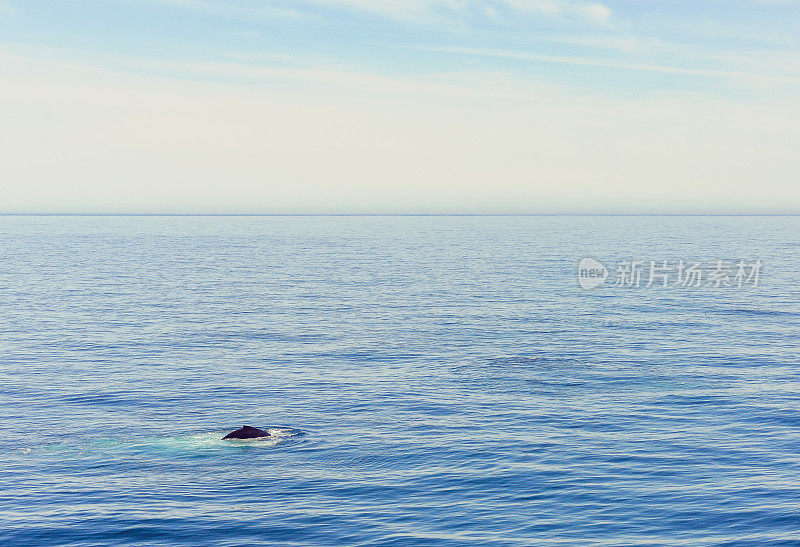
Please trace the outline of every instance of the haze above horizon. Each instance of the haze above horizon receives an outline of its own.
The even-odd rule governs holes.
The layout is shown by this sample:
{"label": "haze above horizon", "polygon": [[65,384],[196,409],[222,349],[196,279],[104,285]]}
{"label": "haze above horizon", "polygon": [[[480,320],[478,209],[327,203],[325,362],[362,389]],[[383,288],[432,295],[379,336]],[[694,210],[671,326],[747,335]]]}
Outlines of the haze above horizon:
{"label": "haze above horizon", "polygon": [[799,213],[800,201],[796,157],[800,144],[800,2],[789,0],[748,0],[715,2],[586,0],[86,0],[70,3],[0,0],[0,118],[3,128],[0,150],[0,213],[442,214],[677,213]]}

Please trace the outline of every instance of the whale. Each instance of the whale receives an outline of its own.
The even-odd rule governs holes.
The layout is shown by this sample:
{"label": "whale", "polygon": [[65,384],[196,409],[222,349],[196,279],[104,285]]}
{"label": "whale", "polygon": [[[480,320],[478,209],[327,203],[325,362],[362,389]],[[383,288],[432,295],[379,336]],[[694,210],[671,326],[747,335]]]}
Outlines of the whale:
{"label": "whale", "polygon": [[245,426],[230,433],[223,437],[223,440],[255,439],[259,438],[268,437],[270,436],[269,432],[260,429],[245,425]]}

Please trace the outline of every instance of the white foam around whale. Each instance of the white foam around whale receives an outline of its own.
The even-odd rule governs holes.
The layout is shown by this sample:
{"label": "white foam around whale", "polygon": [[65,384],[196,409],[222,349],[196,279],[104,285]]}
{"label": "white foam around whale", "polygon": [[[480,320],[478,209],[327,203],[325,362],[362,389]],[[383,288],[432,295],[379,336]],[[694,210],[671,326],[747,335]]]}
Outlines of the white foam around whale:
{"label": "white foam around whale", "polygon": [[271,448],[298,434],[297,430],[286,428],[267,428],[266,430],[271,436],[252,439],[233,439],[225,440],[221,439],[230,431],[214,431],[199,433],[187,436],[157,439],[154,443],[165,448],[181,450],[227,449],[246,448]]}

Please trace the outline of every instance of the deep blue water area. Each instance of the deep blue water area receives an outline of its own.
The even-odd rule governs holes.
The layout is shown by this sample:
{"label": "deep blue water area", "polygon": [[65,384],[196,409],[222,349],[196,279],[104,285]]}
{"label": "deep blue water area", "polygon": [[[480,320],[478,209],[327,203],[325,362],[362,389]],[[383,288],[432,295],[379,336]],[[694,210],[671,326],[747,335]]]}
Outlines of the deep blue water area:
{"label": "deep blue water area", "polygon": [[[800,544],[800,220],[795,217],[453,217],[351,216],[201,217],[5,216],[0,221],[0,541],[10,545],[169,544],[208,545],[548,545],[771,545]],[[763,262],[757,285],[646,286],[650,261],[738,261]],[[610,269],[609,283],[592,289],[578,287],[576,266],[583,257],[594,257]],[[617,286],[610,280],[624,260],[644,263],[641,286]],[[223,434],[246,424],[271,430],[268,441],[221,442]]]}

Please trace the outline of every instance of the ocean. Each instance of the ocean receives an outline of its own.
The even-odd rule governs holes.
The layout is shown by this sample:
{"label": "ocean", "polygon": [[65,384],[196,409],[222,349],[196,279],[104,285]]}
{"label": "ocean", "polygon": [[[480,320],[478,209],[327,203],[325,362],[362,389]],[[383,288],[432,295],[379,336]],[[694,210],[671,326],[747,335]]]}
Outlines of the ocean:
{"label": "ocean", "polygon": [[[0,231],[0,544],[14,545],[800,545],[800,220],[796,217],[496,216],[2,216]],[[220,437],[244,424],[270,430],[268,440],[229,443]],[[598,265],[599,286],[582,288],[579,264],[586,257]]]}

